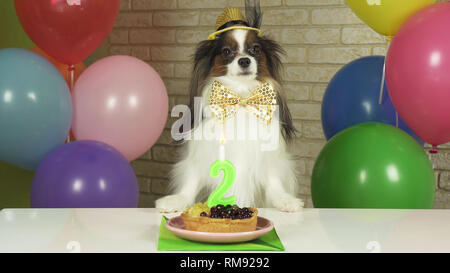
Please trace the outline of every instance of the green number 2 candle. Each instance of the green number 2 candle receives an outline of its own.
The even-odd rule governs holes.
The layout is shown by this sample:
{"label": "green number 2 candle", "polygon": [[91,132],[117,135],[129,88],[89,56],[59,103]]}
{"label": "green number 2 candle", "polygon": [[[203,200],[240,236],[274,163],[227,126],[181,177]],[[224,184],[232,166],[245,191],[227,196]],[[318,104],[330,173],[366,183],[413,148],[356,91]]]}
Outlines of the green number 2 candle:
{"label": "green number 2 candle", "polygon": [[235,196],[223,197],[226,193],[232,186],[234,182],[235,178],[235,168],[231,162],[227,160],[216,160],[210,167],[209,171],[211,176],[215,178],[219,177],[221,169],[225,173],[222,181],[220,185],[212,192],[207,201],[208,207],[213,207],[220,204],[223,205],[233,205],[235,202]]}

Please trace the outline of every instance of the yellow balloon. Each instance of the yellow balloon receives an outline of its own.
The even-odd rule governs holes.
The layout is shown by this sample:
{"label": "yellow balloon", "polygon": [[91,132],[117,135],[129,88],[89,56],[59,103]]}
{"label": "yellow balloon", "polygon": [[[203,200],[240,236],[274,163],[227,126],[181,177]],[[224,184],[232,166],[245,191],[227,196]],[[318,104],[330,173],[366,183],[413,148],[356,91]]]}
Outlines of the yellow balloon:
{"label": "yellow balloon", "polygon": [[378,33],[388,36],[394,36],[400,27],[409,16],[426,6],[430,5],[436,2],[436,0],[346,0],[347,3],[357,16]]}

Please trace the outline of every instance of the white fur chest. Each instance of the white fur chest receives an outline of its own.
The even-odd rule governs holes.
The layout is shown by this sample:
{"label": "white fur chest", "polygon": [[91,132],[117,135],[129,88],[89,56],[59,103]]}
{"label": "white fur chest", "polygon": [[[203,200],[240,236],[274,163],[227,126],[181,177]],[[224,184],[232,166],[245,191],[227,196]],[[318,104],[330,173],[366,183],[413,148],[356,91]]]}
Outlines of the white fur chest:
{"label": "white fur chest", "polygon": [[[268,175],[267,171],[273,163],[273,158],[277,157],[284,148],[284,142],[280,137],[280,128],[277,118],[268,125],[262,124],[254,114],[249,112],[245,107],[239,107],[236,114],[224,123],[216,120],[211,114],[208,107],[204,104],[203,113],[205,117],[201,125],[196,128],[194,133],[195,137],[188,144],[188,158],[195,162],[195,171],[205,186],[211,190],[217,187],[221,179],[209,177],[209,167],[216,160],[220,159],[220,140],[224,138],[225,159],[232,162],[236,170],[236,179],[229,193],[236,196],[236,203],[241,206],[249,206],[254,205],[256,200],[260,200],[264,198],[258,198],[258,193],[262,194],[261,183]],[[256,80],[238,81],[228,77],[211,79],[217,80],[244,98],[248,97],[251,91],[261,83]],[[204,89],[203,104],[207,103],[210,90],[210,85]]]}

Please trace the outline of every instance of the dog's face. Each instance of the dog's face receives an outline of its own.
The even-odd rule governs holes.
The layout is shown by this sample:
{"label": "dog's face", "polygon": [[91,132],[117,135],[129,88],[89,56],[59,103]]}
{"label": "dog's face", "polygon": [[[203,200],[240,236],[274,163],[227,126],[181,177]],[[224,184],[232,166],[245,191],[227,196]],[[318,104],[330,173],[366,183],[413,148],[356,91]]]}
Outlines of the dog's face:
{"label": "dog's face", "polygon": [[250,30],[237,29],[226,32],[221,38],[217,40],[217,50],[212,69],[212,74],[215,76],[228,76],[252,78],[256,78],[260,71],[259,70],[260,64],[266,57],[264,52],[255,32]]}
{"label": "dog's face", "polygon": [[209,77],[217,77],[224,76],[241,77],[247,79],[256,79],[271,78],[279,83],[279,75],[281,68],[280,54],[284,53],[283,49],[274,41],[264,37],[259,37],[255,31],[242,29],[234,29],[223,33],[213,41],[202,41],[197,48],[195,55],[195,60],[194,77],[199,75],[199,80],[203,80]]}

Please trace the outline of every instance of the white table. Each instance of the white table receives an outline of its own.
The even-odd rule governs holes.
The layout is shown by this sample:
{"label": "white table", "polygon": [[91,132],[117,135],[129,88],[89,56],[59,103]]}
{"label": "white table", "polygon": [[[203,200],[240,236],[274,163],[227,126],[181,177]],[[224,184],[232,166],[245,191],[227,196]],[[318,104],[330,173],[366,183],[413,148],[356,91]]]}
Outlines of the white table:
{"label": "white table", "polygon": [[[450,252],[450,210],[376,210],[308,209],[295,213],[283,213],[273,209],[260,209],[260,215],[273,220],[278,234],[288,252]],[[160,221],[163,214],[158,213],[156,209],[5,209],[0,212],[0,252],[156,252]],[[170,217],[177,214],[165,214]]]}

